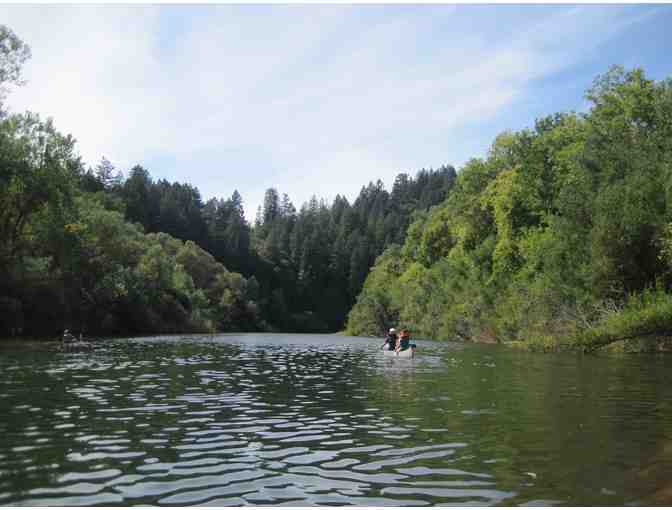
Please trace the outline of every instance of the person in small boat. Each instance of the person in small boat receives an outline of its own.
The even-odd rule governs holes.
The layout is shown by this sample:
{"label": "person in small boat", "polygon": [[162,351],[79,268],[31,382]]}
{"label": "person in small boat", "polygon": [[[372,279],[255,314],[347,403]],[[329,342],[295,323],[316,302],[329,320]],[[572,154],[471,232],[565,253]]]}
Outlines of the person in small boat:
{"label": "person in small boat", "polygon": [[388,334],[382,347],[383,350],[391,350],[389,351],[395,350],[398,340],[395,328],[390,328]]}
{"label": "person in small boat", "polygon": [[410,334],[408,330],[402,329],[399,335],[396,348],[397,352],[403,351],[409,348],[416,349],[416,345],[410,343]]}

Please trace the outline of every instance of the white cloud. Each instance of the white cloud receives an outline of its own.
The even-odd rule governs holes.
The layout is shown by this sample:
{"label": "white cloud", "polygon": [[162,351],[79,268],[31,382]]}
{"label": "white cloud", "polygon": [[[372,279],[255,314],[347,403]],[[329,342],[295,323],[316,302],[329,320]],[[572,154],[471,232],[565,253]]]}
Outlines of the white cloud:
{"label": "white cloud", "polygon": [[78,141],[78,147],[85,160],[95,163],[105,154],[122,163],[127,163],[141,156],[144,148],[151,144],[151,139],[141,144],[140,139],[151,137],[152,130],[147,130],[148,124],[157,127],[162,124],[159,117],[160,105],[153,91],[158,85],[152,80],[160,66],[154,41],[158,20],[158,9],[153,7],[91,6],[23,6],[0,6],[0,18],[31,46],[33,56],[24,69],[28,85],[13,92],[8,102],[16,112],[28,109],[53,118],[61,131],[72,133]]}
{"label": "white cloud", "polygon": [[[563,69],[580,59],[584,53],[634,23],[616,6],[582,6],[534,12],[526,21],[525,30],[507,27],[516,36],[478,32],[479,18],[465,25],[469,6],[243,6],[16,6],[0,5],[0,18],[33,47],[33,58],[25,68],[29,85],[11,94],[8,102],[14,110],[28,109],[53,117],[60,130],[74,134],[84,159],[93,165],[104,155],[124,171],[134,163],[163,159],[176,161],[176,169],[148,168],[155,177],[168,176],[197,185],[205,196],[229,196],[235,187],[242,193],[250,219],[269,185],[289,194],[297,206],[314,194],[332,198],[339,192],[353,199],[363,184],[381,178],[389,185],[396,172],[449,163],[445,158],[460,153],[457,138],[461,127],[477,118],[481,123],[514,104],[534,81]],[[165,14],[185,13],[181,24]]]}

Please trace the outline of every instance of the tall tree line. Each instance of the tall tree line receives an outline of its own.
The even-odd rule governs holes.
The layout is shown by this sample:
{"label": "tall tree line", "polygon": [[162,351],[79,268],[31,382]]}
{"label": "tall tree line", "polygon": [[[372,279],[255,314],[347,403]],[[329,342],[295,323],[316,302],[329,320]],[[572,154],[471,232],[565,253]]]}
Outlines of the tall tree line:
{"label": "tall tree line", "polygon": [[147,171],[139,167],[132,168],[127,180],[105,159],[94,169],[86,169],[76,151],[74,139],[58,132],[51,120],[44,121],[35,113],[13,114],[5,110],[2,102],[11,85],[21,85],[21,66],[30,55],[30,50],[9,28],[0,25],[0,203],[0,336],[51,336],[66,328],[87,334],[115,334],[268,329],[257,305],[259,287],[255,280],[230,271],[199,245],[209,238],[199,192],[191,186],[152,181]]}
{"label": "tall tree line", "polygon": [[585,96],[592,106],[587,113],[560,113],[537,120],[533,129],[502,133],[495,139],[486,158],[470,160],[460,172],[454,189],[443,203],[427,214],[419,215],[409,227],[403,247],[391,246],[377,261],[349,317],[348,328],[352,334],[378,334],[391,323],[409,326],[417,336],[510,342],[538,349],[567,347],[591,350],[614,342],[628,348],[660,348],[672,337],[672,79],[651,81],[640,68],[628,71],[616,66],[596,80]]}
{"label": "tall tree line", "polygon": [[[125,333],[230,330],[334,331],[342,327],[346,315],[377,256],[390,244],[401,243],[414,211],[424,210],[444,200],[456,179],[453,167],[421,171],[414,177],[400,173],[389,193],[380,181],[364,186],[353,204],[339,195],[330,205],[314,197],[297,210],[288,196],[269,188],[254,226],[246,222],[241,195],[235,190],[229,198],[215,198],[204,202],[198,189],[189,184],[153,179],[148,170],[137,164],[125,175],[104,157],[95,168],[86,168],[77,154],[74,139],[58,132],[52,123],[32,113],[14,114],[5,111],[0,104],[0,334],[47,335],[67,327],[94,333]],[[0,25],[0,102],[11,85],[20,85],[22,64],[30,57],[30,50],[9,28]]]}
{"label": "tall tree line", "polygon": [[263,289],[267,291],[268,300],[265,304],[269,320],[283,329],[334,331],[342,327],[344,320],[377,256],[391,244],[403,242],[408,224],[416,211],[424,211],[445,199],[457,177],[453,167],[446,166],[435,170],[420,170],[414,178],[405,173],[398,175],[389,193],[381,181],[364,186],[352,204],[339,194],[330,205],[314,196],[297,211],[286,194],[280,195],[276,189],[267,189],[263,205],[258,212],[252,234],[252,246],[259,259],[257,277]]}
{"label": "tall tree line", "polygon": [[154,180],[145,168],[134,166],[125,179],[104,157],[98,166],[85,172],[80,179],[82,189],[100,194],[109,207],[124,213],[128,221],[140,225],[146,233],[166,233],[177,239],[194,242],[227,268],[254,280],[259,286],[260,314],[271,328],[285,331],[335,331],[343,326],[345,318],[377,256],[389,245],[402,242],[413,213],[423,211],[445,199],[457,177],[451,166],[419,171],[414,177],[402,172],[395,180],[390,193],[380,181],[363,186],[353,204],[339,194],[330,205],[314,196],[297,210],[288,195],[271,188],[267,190],[253,226],[246,221],[242,196],[235,190],[229,199],[213,198],[204,203],[198,190],[191,185]]}

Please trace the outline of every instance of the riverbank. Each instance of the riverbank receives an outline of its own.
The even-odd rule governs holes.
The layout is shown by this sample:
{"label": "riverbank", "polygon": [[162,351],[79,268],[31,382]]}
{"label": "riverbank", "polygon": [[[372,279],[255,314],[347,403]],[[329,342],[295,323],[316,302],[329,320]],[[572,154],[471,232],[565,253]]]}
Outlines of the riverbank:
{"label": "riverbank", "polygon": [[517,341],[505,342],[502,344],[510,347],[533,352],[540,352],[551,353],[567,351],[572,352],[597,353],[626,354],[668,353],[672,351],[672,337],[640,337],[624,340],[616,340],[606,345],[598,346],[588,349],[583,346],[573,345],[569,343],[552,342],[546,343],[538,341],[534,342]]}
{"label": "riverbank", "polygon": [[621,305],[611,304],[585,314],[582,323],[577,319],[556,322],[543,333],[529,335],[529,340],[518,342],[511,342],[517,347],[525,347],[531,350],[544,351],[572,350],[586,353],[600,351],[628,353],[667,352],[672,351],[672,295],[661,289],[647,289],[640,293],[630,295]]}
{"label": "riverbank", "polygon": [[[422,320],[410,328],[418,336],[437,339],[459,339],[466,342],[479,343],[497,343],[514,348],[538,352],[557,352],[564,351],[590,353],[594,352],[633,353],[672,352],[672,295],[662,285],[629,295],[621,302],[605,300],[580,306],[571,306],[558,302],[548,302],[544,312],[536,315],[524,307],[504,308],[510,313],[505,316],[497,306],[492,306],[475,318],[456,312],[457,306],[443,308],[434,324],[444,320],[445,326],[428,329]],[[370,320],[361,325],[351,320],[345,333],[355,336],[365,335],[382,327],[374,321]],[[363,327],[361,332],[352,324]]]}

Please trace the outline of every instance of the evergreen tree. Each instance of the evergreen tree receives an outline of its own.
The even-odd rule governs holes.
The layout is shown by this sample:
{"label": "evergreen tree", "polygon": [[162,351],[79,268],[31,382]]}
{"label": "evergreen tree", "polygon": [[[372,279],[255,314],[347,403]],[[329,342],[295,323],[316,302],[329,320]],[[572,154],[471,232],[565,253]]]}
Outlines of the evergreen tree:
{"label": "evergreen tree", "polygon": [[274,219],[278,217],[280,213],[280,209],[279,198],[277,190],[273,188],[269,188],[265,193],[263,207],[263,224],[270,224]]}
{"label": "evergreen tree", "polygon": [[124,185],[122,194],[126,205],[126,217],[129,221],[140,223],[148,232],[155,225],[159,210],[159,204],[154,202],[155,197],[151,190],[153,183],[148,171],[139,165],[135,165],[131,170],[129,176]]}
{"label": "evergreen tree", "polygon": [[287,194],[283,193],[282,198],[280,209],[280,215],[284,217],[294,216],[296,214],[296,210],[289,197]]}
{"label": "evergreen tree", "polygon": [[98,179],[106,190],[110,190],[115,183],[115,168],[109,160],[102,156],[101,162],[96,166],[95,174]]}

